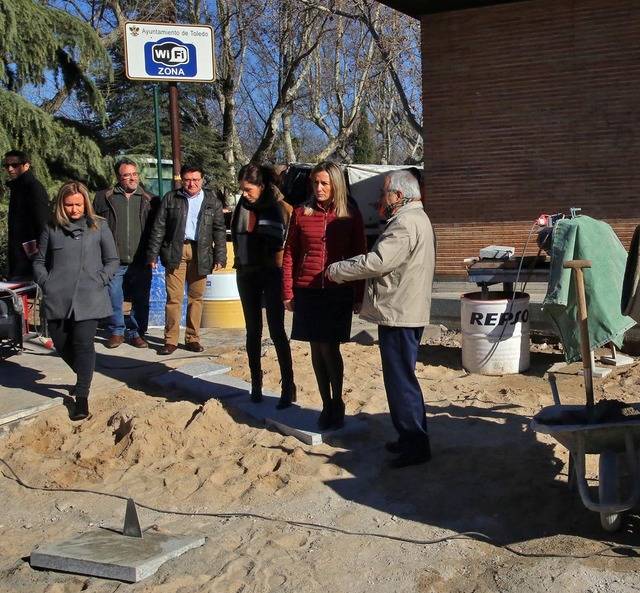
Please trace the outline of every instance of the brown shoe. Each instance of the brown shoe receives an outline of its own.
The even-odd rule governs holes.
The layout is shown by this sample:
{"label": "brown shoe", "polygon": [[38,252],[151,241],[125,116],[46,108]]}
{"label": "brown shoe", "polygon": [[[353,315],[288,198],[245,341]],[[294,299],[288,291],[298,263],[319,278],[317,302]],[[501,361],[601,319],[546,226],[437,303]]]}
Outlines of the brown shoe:
{"label": "brown shoe", "polygon": [[129,340],[130,345],[131,345],[137,348],[148,348],[149,346],[147,342],[141,337],[137,336]]}
{"label": "brown shoe", "polygon": [[185,349],[192,352],[202,352],[204,351],[204,347],[198,342],[189,342],[185,344]]}
{"label": "brown shoe", "polygon": [[124,336],[118,335],[111,335],[105,344],[105,347],[110,349],[114,349],[120,346],[124,341]]}
{"label": "brown shoe", "polygon": [[158,354],[161,355],[170,355],[174,353],[177,348],[177,346],[172,344],[166,344],[158,350]]}

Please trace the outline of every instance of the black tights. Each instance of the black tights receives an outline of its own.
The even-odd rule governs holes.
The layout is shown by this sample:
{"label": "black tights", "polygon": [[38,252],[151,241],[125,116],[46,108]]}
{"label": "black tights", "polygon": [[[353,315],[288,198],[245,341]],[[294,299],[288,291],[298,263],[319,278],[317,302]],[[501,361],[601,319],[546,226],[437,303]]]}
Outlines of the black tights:
{"label": "black tights", "polygon": [[312,341],[310,343],[313,368],[322,400],[325,406],[333,400],[342,400],[342,394],[344,367],[343,361],[340,350],[340,342],[316,342]]}
{"label": "black tights", "polygon": [[262,310],[263,296],[270,337],[274,344],[280,368],[282,386],[293,384],[293,372],[291,351],[284,325],[284,308],[281,296],[282,274],[280,268],[272,268],[264,267],[256,269],[239,269],[236,276],[238,288],[246,324],[246,348],[251,375],[252,383],[258,386],[262,386],[261,349],[261,344],[263,325]]}

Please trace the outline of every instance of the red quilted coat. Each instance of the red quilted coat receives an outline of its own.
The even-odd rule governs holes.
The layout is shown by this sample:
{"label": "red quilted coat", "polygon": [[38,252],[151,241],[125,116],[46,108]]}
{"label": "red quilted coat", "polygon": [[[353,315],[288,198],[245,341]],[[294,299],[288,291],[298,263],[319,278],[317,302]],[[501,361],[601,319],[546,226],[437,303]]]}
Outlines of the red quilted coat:
{"label": "red quilted coat", "polygon": [[[326,209],[314,200],[311,214],[305,214],[305,206],[297,207],[292,214],[283,259],[283,300],[293,300],[293,288],[322,288],[336,285],[324,277],[324,272],[328,265],[366,252],[366,242],[362,217],[357,208],[349,207],[350,217],[337,219],[333,203]],[[360,281],[354,284],[356,291],[355,300],[358,304],[362,302],[364,282]]]}

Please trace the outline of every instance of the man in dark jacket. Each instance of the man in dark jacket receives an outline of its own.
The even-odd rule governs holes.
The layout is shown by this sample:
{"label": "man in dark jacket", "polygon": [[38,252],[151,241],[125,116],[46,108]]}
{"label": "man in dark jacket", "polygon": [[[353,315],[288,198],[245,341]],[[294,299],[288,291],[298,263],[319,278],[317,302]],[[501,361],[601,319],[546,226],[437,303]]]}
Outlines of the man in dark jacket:
{"label": "man in dark jacket", "polygon": [[30,159],[26,152],[16,150],[11,150],[4,155],[3,165],[10,179],[7,183],[10,193],[8,216],[8,278],[30,278],[32,274],[31,260],[37,252],[37,242],[48,220],[50,212],[48,195],[44,187],[36,177],[31,169]]}
{"label": "man in dark jacket", "polygon": [[[121,158],[114,166],[118,184],[113,188],[100,191],[95,195],[94,204],[96,214],[106,219],[115,239],[120,261],[119,268],[109,285],[109,290],[113,311],[108,323],[110,336],[106,344],[106,348],[115,348],[121,345],[125,339],[132,345],[138,348],[148,348],[144,336],[148,326],[151,271],[146,262],[146,251],[154,213],[157,209],[159,198],[146,192],[139,181],[139,175],[136,163],[128,158]],[[131,302],[131,314],[125,317],[123,307],[125,299]]]}
{"label": "man in dark jacket", "polygon": [[186,279],[188,297],[185,342],[186,349],[195,352],[204,351],[198,338],[202,314],[202,304],[207,275],[214,270],[222,269],[226,264],[226,233],[222,204],[214,191],[203,189],[204,174],[201,167],[185,165],[181,169],[181,189],[168,192],[162,200],[151,233],[147,255],[147,262],[155,268],[158,255],[166,269],[165,275],[167,295],[165,322],[165,343],[158,353],[164,355],[172,354],[176,350],[179,336],[184,287]]}

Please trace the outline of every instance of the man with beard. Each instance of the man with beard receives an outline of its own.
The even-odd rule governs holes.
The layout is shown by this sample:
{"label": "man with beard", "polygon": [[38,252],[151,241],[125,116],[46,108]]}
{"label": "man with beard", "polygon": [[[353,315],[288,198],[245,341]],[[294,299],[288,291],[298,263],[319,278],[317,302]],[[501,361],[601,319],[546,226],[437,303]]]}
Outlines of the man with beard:
{"label": "man with beard", "polygon": [[[115,240],[120,260],[119,268],[109,285],[109,292],[113,309],[113,313],[108,322],[109,337],[105,345],[111,349],[118,347],[126,340],[136,348],[147,348],[148,344],[144,338],[148,326],[151,271],[146,262],[146,250],[154,212],[160,199],[146,192],[141,184],[136,163],[128,158],[121,158],[114,166],[118,184],[111,188],[97,193],[93,203],[96,214],[106,219]],[[124,316],[124,300],[131,301],[130,315]]]}
{"label": "man with beard", "polygon": [[32,267],[31,260],[37,252],[37,243],[50,215],[49,201],[47,192],[42,184],[34,175],[29,156],[26,152],[18,150],[11,150],[4,155],[3,166],[9,178],[7,183],[10,193],[8,216],[8,276],[12,279],[30,279],[32,275]]}

